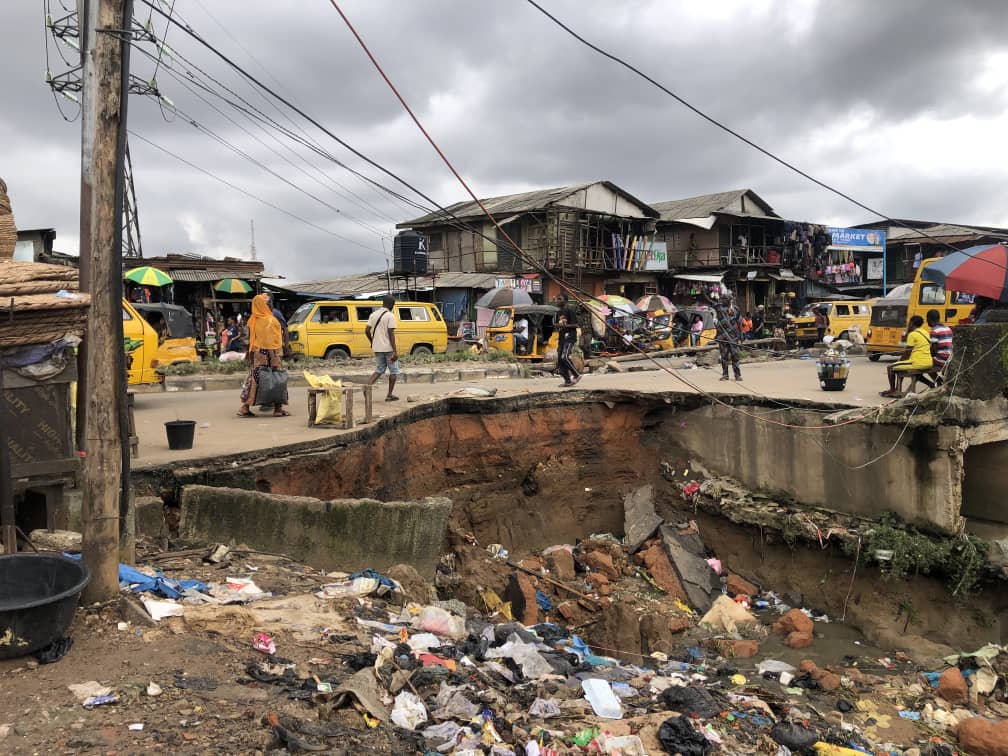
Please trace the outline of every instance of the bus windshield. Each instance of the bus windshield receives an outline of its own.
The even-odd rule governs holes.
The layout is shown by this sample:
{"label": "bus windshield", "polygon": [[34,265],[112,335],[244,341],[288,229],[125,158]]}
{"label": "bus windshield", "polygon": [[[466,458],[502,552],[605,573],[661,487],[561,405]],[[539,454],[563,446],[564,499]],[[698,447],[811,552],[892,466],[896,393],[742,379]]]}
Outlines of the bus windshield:
{"label": "bus windshield", "polygon": [[298,308],[292,316],[288,320],[288,324],[295,324],[304,322],[314,305],[311,303],[307,303]]}

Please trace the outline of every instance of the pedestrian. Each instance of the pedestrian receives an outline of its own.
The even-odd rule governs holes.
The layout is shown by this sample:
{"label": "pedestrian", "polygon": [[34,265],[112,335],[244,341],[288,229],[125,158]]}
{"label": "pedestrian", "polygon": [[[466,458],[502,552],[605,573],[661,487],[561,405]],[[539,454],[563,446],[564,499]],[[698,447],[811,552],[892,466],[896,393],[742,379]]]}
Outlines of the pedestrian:
{"label": "pedestrian", "polygon": [[762,304],[757,306],[756,312],[754,314],[752,322],[752,333],[754,339],[761,339],[764,335],[763,331],[765,326],[765,308]]}
{"label": "pedestrian", "polygon": [[817,342],[822,343],[830,323],[825,307],[817,307],[814,312],[815,325],[817,333]]}
{"label": "pedestrian", "polygon": [[704,329],[703,318],[700,314],[694,314],[690,328],[690,346],[696,346],[700,345],[702,333]]}
{"label": "pedestrian", "polygon": [[923,375],[921,379],[926,385],[933,386],[941,385],[942,381],[940,374],[951,357],[953,348],[953,332],[949,327],[941,322],[941,313],[935,309],[930,309],[926,315],[926,319],[930,336],[933,369],[929,377]]}
{"label": "pedestrian", "polygon": [[560,373],[564,380],[561,387],[571,387],[578,383],[581,378],[571,359],[574,347],[578,338],[578,308],[570,302],[566,293],[560,293],[559,298],[560,307],[559,320],[559,339],[557,365]]}
{"label": "pedestrian", "polygon": [[913,315],[909,322],[909,332],[907,336],[907,346],[903,353],[898,361],[888,366],[887,371],[890,386],[889,390],[880,392],[881,396],[889,398],[897,398],[902,396],[901,388],[906,372],[929,372],[933,366],[930,335],[924,327],[924,318],[918,315]]}
{"label": "pedestrian", "polygon": [[[247,322],[248,332],[248,351],[246,358],[250,363],[250,371],[241,395],[241,407],[238,413],[238,417],[256,417],[249,406],[256,402],[260,379],[263,368],[278,370],[282,368],[282,332],[280,324],[272,314],[266,295],[260,294],[254,297],[252,303],[252,313]],[[273,405],[273,417],[290,416],[283,402],[277,402]]]}
{"label": "pedestrian", "polygon": [[742,340],[747,341],[752,339],[753,320],[750,312],[748,310],[742,317],[741,322]]}
{"label": "pedestrian", "polygon": [[[288,334],[287,322],[280,310],[275,307],[273,294],[266,291],[267,302],[271,310],[273,317],[280,323],[282,336],[282,358],[289,361],[293,356]],[[262,411],[269,411],[270,405],[263,405],[258,408]]]}
{"label": "pedestrian", "polygon": [[371,344],[375,357],[376,366],[367,384],[372,386],[388,369],[389,375],[386,402],[399,401],[393,392],[397,377],[400,373],[395,337],[397,321],[393,311],[395,300],[392,295],[384,295],[381,308],[374,311],[369,318],[365,329],[365,333]]}
{"label": "pedestrian", "polygon": [[729,363],[731,365],[736,381],[741,381],[739,343],[742,337],[741,322],[741,315],[733,300],[732,294],[728,292],[721,296],[715,303],[715,309],[717,336],[722,372],[721,380],[725,381],[729,380]]}

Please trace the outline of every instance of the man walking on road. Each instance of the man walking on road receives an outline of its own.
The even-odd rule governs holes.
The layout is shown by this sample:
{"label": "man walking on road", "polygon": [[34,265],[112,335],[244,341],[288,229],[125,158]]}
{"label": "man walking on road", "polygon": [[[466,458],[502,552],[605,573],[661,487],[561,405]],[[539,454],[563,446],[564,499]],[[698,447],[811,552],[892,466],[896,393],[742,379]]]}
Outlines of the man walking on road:
{"label": "man walking on road", "polygon": [[561,293],[559,297],[560,303],[559,326],[558,369],[564,380],[562,387],[571,387],[580,381],[581,376],[576,369],[571,359],[573,349],[577,341],[578,313],[577,307],[570,303],[566,293]]}
{"label": "man walking on road", "polygon": [[371,343],[375,357],[376,365],[375,370],[368,381],[368,385],[373,385],[388,368],[389,372],[387,402],[399,400],[393,393],[397,377],[400,372],[395,339],[396,318],[392,310],[395,303],[394,297],[390,295],[383,296],[382,308],[374,311],[369,318],[365,329],[365,333]]}
{"label": "man walking on road", "polygon": [[722,371],[721,380],[725,381],[729,380],[729,362],[732,366],[736,382],[742,380],[739,362],[739,343],[742,337],[741,314],[734,302],[730,292],[721,296],[715,303],[716,330]]}

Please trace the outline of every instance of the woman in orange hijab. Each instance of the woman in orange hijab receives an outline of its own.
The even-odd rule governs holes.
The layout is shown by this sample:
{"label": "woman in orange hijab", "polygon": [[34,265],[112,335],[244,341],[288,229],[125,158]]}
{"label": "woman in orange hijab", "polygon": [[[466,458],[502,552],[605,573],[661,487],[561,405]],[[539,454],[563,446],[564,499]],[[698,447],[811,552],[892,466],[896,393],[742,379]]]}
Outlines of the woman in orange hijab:
{"label": "woman in orange hijab", "polygon": [[[255,402],[260,371],[264,367],[280,369],[283,343],[282,328],[278,320],[274,317],[266,294],[259,294],[252,299],[252,313],[247,322],[249,337],[249,349],[248,354],[251,364],[250,374],[241,395],[242,404],[238,413],[238,417],[256,417],[249,406]],[[273,416],[278,417],[290,415],[281,403],[275,403]]]}

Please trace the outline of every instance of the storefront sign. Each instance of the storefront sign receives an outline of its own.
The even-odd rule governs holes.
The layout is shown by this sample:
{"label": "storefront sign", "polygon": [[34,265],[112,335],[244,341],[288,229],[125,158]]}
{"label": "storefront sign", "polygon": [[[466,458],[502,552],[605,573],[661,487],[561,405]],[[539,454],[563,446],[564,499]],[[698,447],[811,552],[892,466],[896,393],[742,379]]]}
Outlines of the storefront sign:
{"label": "storefront sign", "polygon": [[663,271],[668,270],[667,244],[664,241],[660,242],[656,241],[651,244],[650,249],[645,250],[644,255],[644,270],[651,271]]}
{"label": "storefront sign", "polygon": [[880,230],[851,228],[827,227],[828,232],[832,235],[831,249],[835,249],[862,252],[884,252],[886,243],[886,233]]}
{"label": "storefront sign", "polygon": [[870,258],[867,260],[866,271],[866,280],[880,280],[883,278],[884,258]]}
{"label": "storefront sign", "polygon": [[497,278],[494,285],[498,288],[522,289],[530,293],[542,293],[542,282],[541,278]]}

